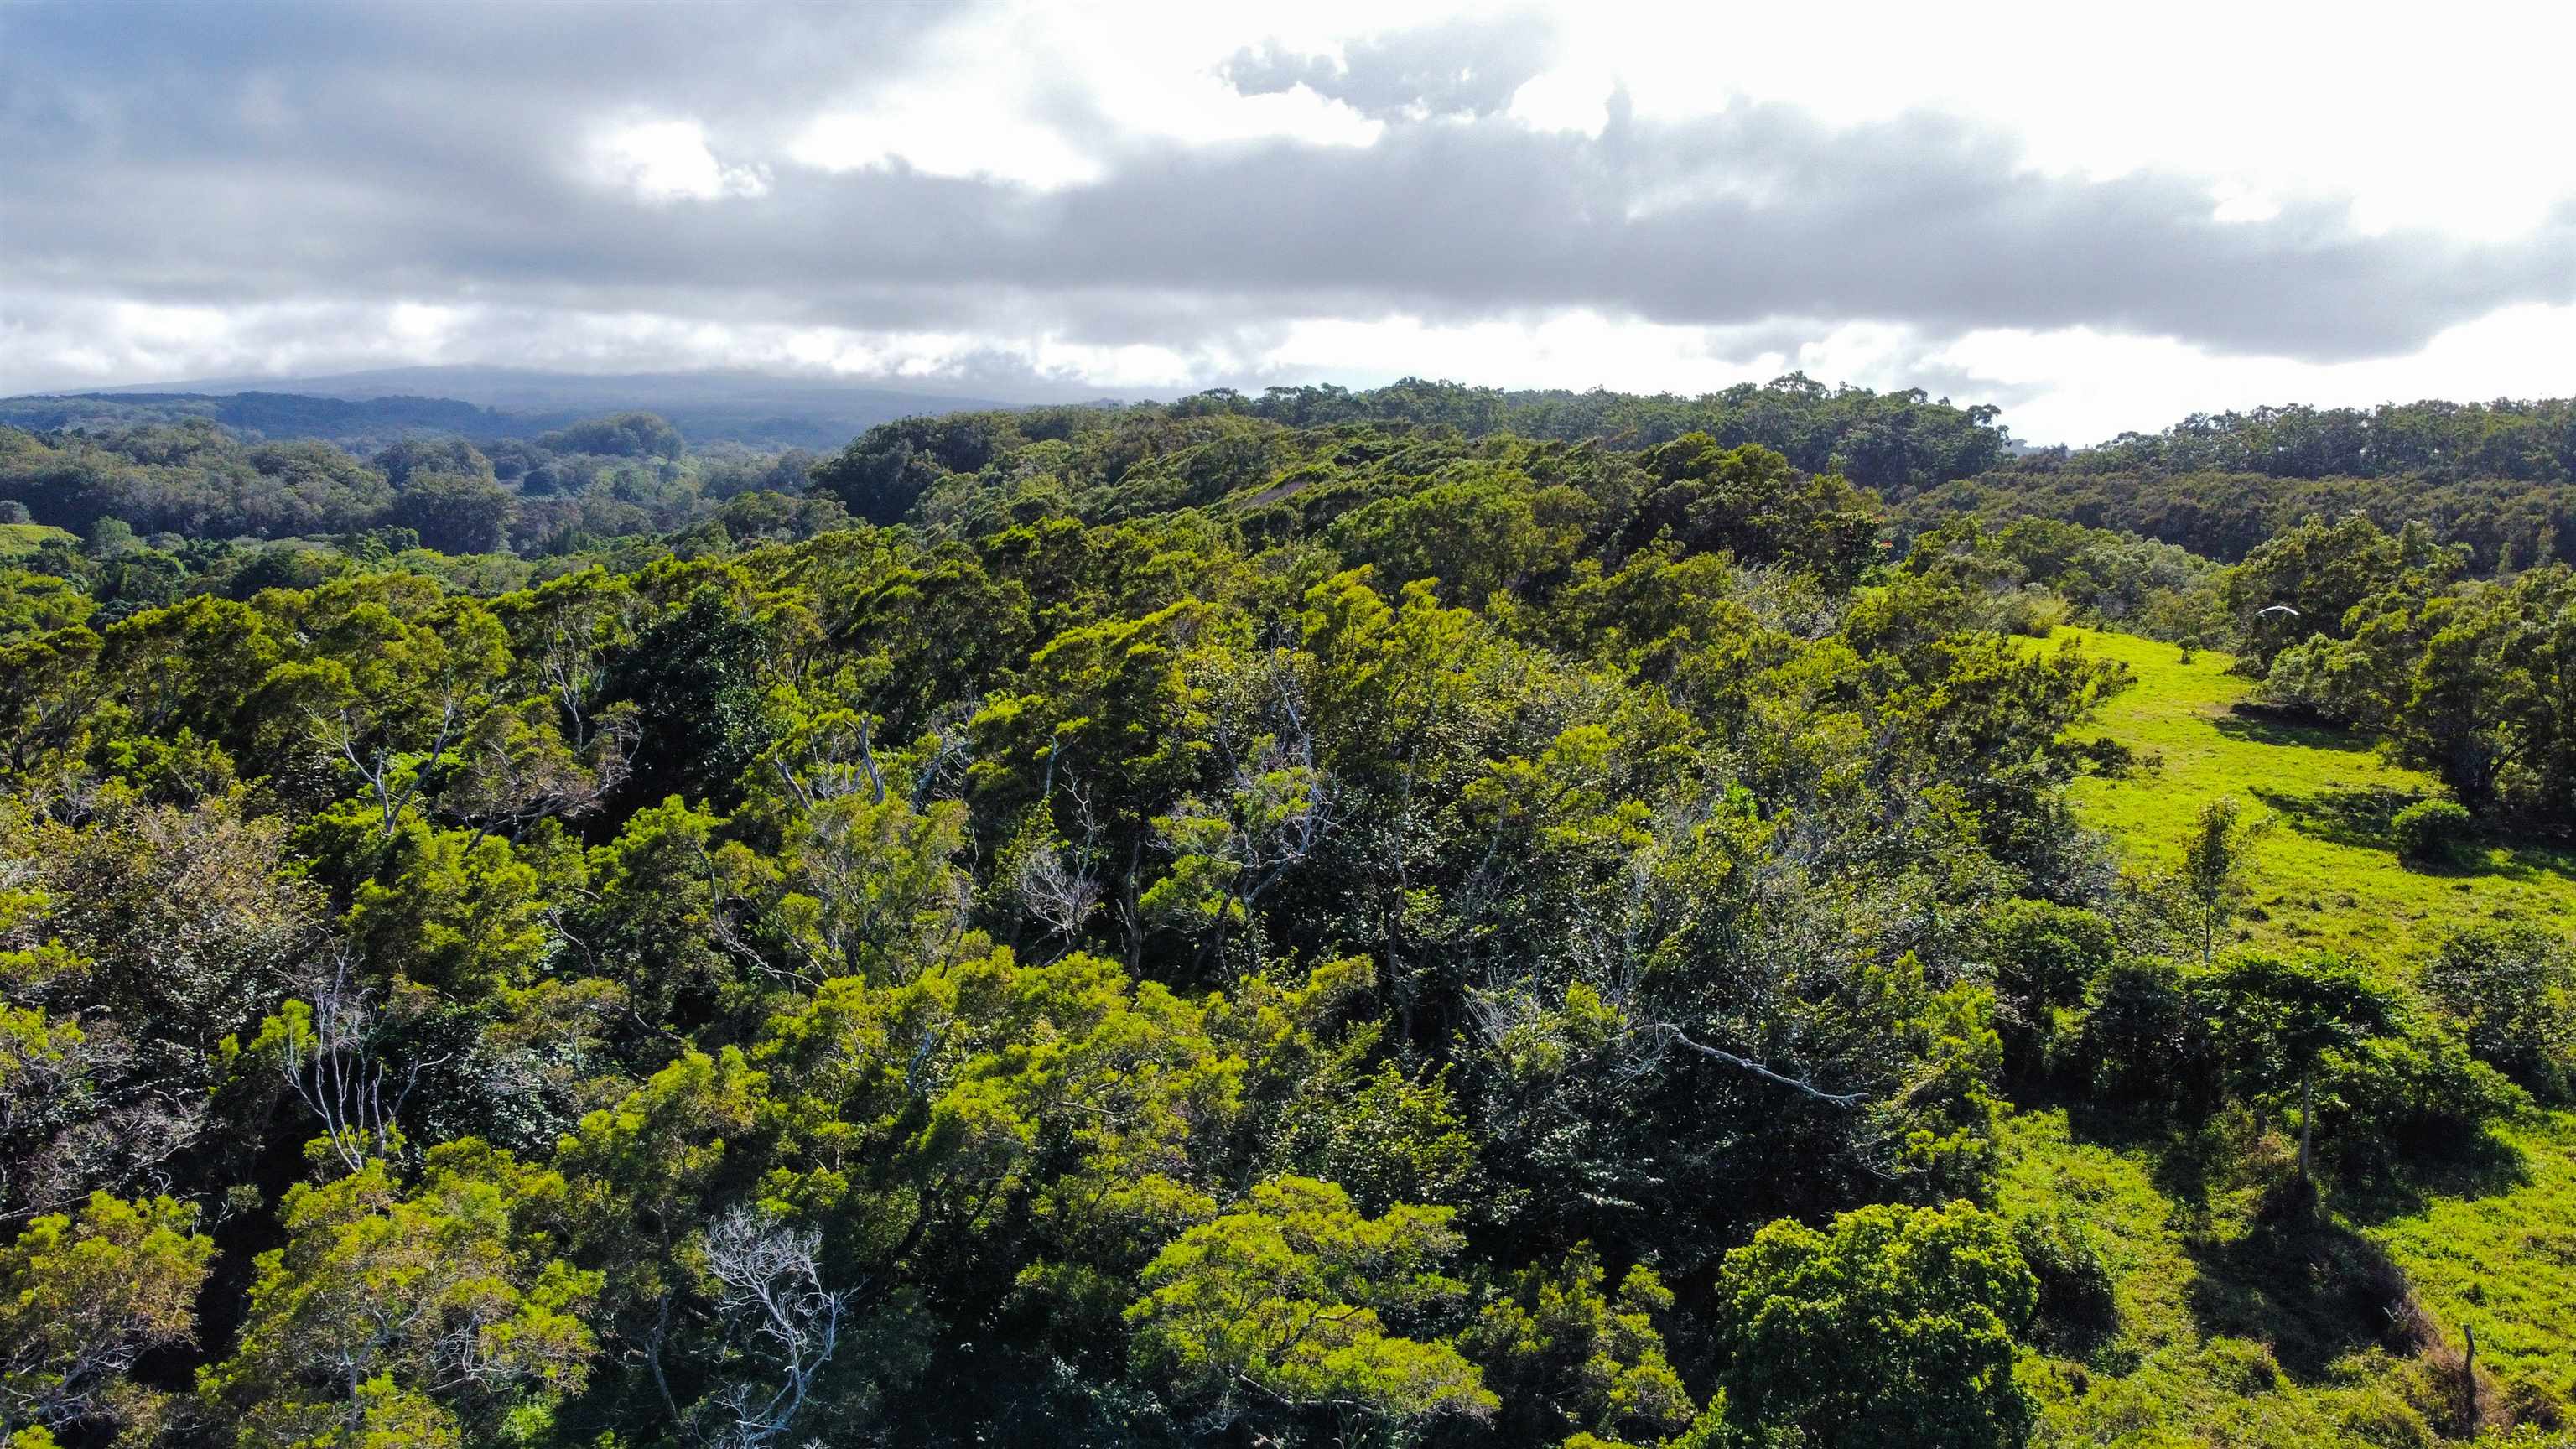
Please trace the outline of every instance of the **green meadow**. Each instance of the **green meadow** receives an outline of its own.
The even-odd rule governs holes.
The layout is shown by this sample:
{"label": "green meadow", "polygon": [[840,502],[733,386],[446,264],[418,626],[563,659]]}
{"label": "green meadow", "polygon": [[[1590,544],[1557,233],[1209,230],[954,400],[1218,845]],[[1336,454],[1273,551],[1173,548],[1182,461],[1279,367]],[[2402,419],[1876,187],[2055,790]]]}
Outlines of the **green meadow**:
{"label": "green meadow", "polygon": [[77,536],[62,528],[34,523],[0,523],[0,562],[16,561],[33,555],[48,541],[59,541],[70,544],[79,542]]}
{"label": "green meadow", "polygon": [[[2206,1167],[2229,1156],[2215,1143],[2083,1106],[2030,1102],[2008,1124],[2003,1208],[2015,1217],[2063,1210],[2082,1221],[2117,1280],[2117,1324],[2092,1343],[2045,1343],[2024,1359],[2021,1376],[2044,1408],[2039,1443],[2070,1445],[2410,1445],[2439,1428],[2401,1390],[2411,1374],[2426,1383],[2382,1301],[2391,1285],[2412,1305],[2438,1356],[2458,1351],[2473,1330],[2493,1395],[2543,1383],[2563,1396],[2576,1378],[2576,1113],[2540,1113],[2498,1128],[2427,1179],[2329,1199],[2317,1221],[2297,1225],[2260,1212],[2256,1191]],[[2484,921],[2576,922],[2576,861],[2562,853],[2493,842],[2460,869],[2432,873],[2401,866],[2387,839],[2389,815],[2436,787],[2341,732],[2280,722],[2244,708],[2251,684],[2228,673],[2228,657],[2100,631],[2058,631],[2128,665],[2138,681],[2105,709],[2097,729],[2137,753],[2138,769],[2077,786],[2083,818],[2116,839],[2128,868],[2146,877],[2175,867],[2186,828],[2205,803],[2230,792],[2273,819],[2256,846],[2254,905],[2237,939],[2273,948],[2322,948],[2403,973],[2454,929]]]}
{"label": "green meadow", "polygon": [[2491,842],[2458,868],[2429,871],[2400,864],[2388,834],[2392,815],[2438,790],[2431,777],[2383,758],[2369,742],[2341,731],[2271,719],[2248,705],[2253,682],[2229,673],[2230,656],[2202,650],[2187,662],[2173,644],[2099,631],[2060,629],[2092,652],[2127,664],[2138,683],[2111,700],[2099,720],[2100,731],[2136,752],[2140,766],[2125,778],[2083,780],[2074,788],[2085,819],[2116,837],[2133,869],[2149,873],[2173,870],[2194,817],[2210,801],[2230,794],[2271,825],[2256,849],[2254,905],[2236,929],[2240,940],[2269,946],[2315,948],[2389,964],[2418,959],[2454,931],[2473,924],[2527,921],[2564,932],[2576,928],[2576,854]]}

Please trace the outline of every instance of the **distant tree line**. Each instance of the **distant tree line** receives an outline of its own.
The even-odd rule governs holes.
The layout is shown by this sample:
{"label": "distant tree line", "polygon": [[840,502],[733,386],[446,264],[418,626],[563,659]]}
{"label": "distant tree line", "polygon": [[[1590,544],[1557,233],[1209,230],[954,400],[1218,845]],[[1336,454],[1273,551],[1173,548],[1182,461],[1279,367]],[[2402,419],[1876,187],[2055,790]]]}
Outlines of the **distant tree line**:
{"label": "distant tree line", "polygon": [[2449,483],[2482,478],[2531,483],[2576,481],[2576,399],[2506,400],[2484,403],[2429,401],[2361,408],[2325,408],[2297,405],[2193,416],[2156,434],[2126,433],[2090,449],[2051,449],[2023,460],[2023,466],[2109,473],[2256,473],[2284,479],[2407,478]]}
{"label": "distant tree line", "polygon": [[2576,562],[2576,486],[2561,480],[2523,481],[2493,476],[2450,480],[2429,476],[2287,478],[2257,473],[2099,471],[2023,463],[1944,485],[1910,499],[1899,512],[1904,528],[1927,528],[1965,512],[1993,519],[2048,518],[2140,535],[2232,562],[2309,516],[2367,516],[2387,531],[2422,521],[2444,540],[2468,546],[2470,567],[2487,574],[2547,561]]}
{"label": "distant tree line", "polygon": [[406,531],[423,546],[445,554],[566,554],[586,541],[650,535],[711,521],[728,501],[747,494],[802,495],[807,455],[722,446],[694,456],[671,425],[652,414],[630,413],[592,420],[530,439],[502,439],[479,446],[455,434],[409,435],[364,457],[315,439],[247,440],[207,418],[99,430],[0,431],[0,499],[17,504],[31,520],[87,536],[111,522],[140,537],[191,540],[337,539],[392,530]]}
{"label": "distant tree line", "polygon": [[354,400],[306,395],[252,391],[226,395],[130,392],[28,396],[0,399],[0,425],[31,431],[119,429],[145,424],[167,424],[202,418],[244,433],[275,437],[313,437],[347,441],[372,437],[390,440],[414,431],[449,432],[472,437],[497,436],[510,431],[510,419],[495,410],[451,399],[407,396]]}
{"label": "distant tree line", "polygon": [[1378,389],[1354,391],[1331,385],[1269,388],[1255,398],[1220,389],[1176,403],[1175,411],[1226,409],[1301,428],[1349,422],[1402,423],[1456,428],[1472,437],[1505,431],[1533,439],[1601,439],[1621,447],[1652,446],[1692,433],[1704,433],[1724,447],[1755,443],[1781,453],[1800,469],[1837,472],[1862,487],[1895,497],[1985,470],[2005,457],[2011,441],[1991,405],[1957,406],[1915,388],[1884,393],[1849,386],[1831,387],[1795,372],[1765,384],[1741,384],[1700,396],[1561,390],[1506,390],[1409,379]]}
{"label": "distant tree line", "polygon": [[2487,574],[2548,561],[2576,561],[2576,400],[2468,404],[2425,402],[2364,409],[2270,408],[2189,419],[2156,435],[2129,433],[2097,447],[2034,452],[1903,500],[1902,523],[1910,532],[1968,511],[1993,519],[2044,517],[2142,535],[2224,561],[2238,560],[2308,516],[2364,515],[2391,533],[2411,522],[2425,523],[2443,541],[2467,546],[2470,568]]}

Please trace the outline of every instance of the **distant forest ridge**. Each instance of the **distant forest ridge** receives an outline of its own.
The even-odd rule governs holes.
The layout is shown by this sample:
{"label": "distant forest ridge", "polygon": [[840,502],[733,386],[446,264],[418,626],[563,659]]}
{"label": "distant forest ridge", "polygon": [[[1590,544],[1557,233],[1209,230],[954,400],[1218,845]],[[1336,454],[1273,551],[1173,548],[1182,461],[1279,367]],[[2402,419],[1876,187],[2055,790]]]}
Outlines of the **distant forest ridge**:
{"label": "distant forest ridge", "polygon": [[[402,395],[352,399],[292,393],[254,391],[225,395],[194,393],[90,393],[0,398],[0,424],[35,431],[113,428],[205,418],[244,434],[267,438],[315,438],[357,446],[376,445],[422,434],[456,435],[481,440],[535,437],[615,409],[588,406],[539,410],[508,409],[449,398]],[[960,400],[881,394],[872,400],[854,400],[822,415],[791,413],[726,401],[695,403],[655,400],[639,403],[666,418],[693,442],[739,442],[756,447],[821,449],[836,447],[872,425],[910,414],[954,410]]]}
{"label": "distant forest ridge", "polygon": [[[2126,432],[2095,446],[2030,448],[2015,443],[1996,406],[1931,399],[1921,388],[1879,392],[1851,386],[1831,387],[1794,372],[1765,385],[1745,384],[1694,397],[1557,390],[1512,391],[1409,380],[1366,392],[1330,387],[1272,388],[1255,400],[1222,389],[1183,401],[1232,400],[1245,411],[1297,426],[1356,420],[1451,423],[1473,434],[1502,431],[1569,440],[1597,436],[1652,443],[1677,423],[1718,436],[1795,419],[1808,434],[1835,436],[1853,481],[1883,488],[1896,481],[1868,465],[1892,438],[1950,441],[1946,456],[1919,459],[1954,479],[2002,465],[2034,471],[2244,472],[2284,478],[2427,476],[2565,482],[2576,478],[2576,399],[2390,402],[2367,408],[2288,405],[2192,415],[2156,433]],[[1798,456],[1795,432],[1782,437],[1745,437]]]}
{"label": "distant forest ridge", "polygon": [[[1221,387],[1162,404],[1085,403],[1087,407],[1168,406],[1179,412],[1221,408],[1300,427],[1363,421],[1456,427],[1474,437],[1499,432],[1573,441],[1591,437],[1648,445],[1691,430],[1764,442],[1803,462],[1815,442],[1830,440],[1854,480],[1903,493],[2005,464],[2037,471],[2249,472],[2284,478],[2381,477],[2409,474],[2562,482],[2576,476],[2576,400],[2421,401],[2342,409],[2295,404],[2194,415],[2154,433],[2128,432],[2093,446],[2031,448],[2013,439],[1998,407],[1931,399],[1923,390],[1832,386],[1797,373],[1702,394],[1492,388],[1408,378],[1383,387],[1274,386],[1254,395]],[[417,368],[292,381],[238,392],[107,390],[0,398],[0,424],[38,431],[203,417],[260,436],[382,441],[413,431],[449,432],[476,438],[528,437],[608,412],[645,409],[668,419],[692,442],[735,441],[784,447],[839,448],[864,429],[899,419],[959,412],[1041,410],[1068,404],[1020,403],[731,374],[649,374],[602,378],[493,369]],[[1901,478],[1879,464],[1897,439],[1939,446],[1909,460]]]}
{"label": "distant forest ridge", "polygon": [[[843,453],[876,469],[919,456],[911,492],[927,484],[918,467],[970,473],[1020,440],[1083,434],[1141,414],[1188,422],[1232,415],[1300,431],[1355,426],[1441,429],[1638,449],[1701,432],[1723,445],[1762,444],[1805,471],[1838,473],[1892,503],[1900,535],[1963,512],[1999,522],[2038,516],[2127,532],[2228,561],[2305,516],[2365,515],[2389,530],[2417,520],[2470,549],[2481,572],[2572,554],[2576,532],[2576,402],[2566,399],[2391,403],[2369,408],[2272,407],[2191,417],[2155,433],[2127,433],[2095,447],[2031,449],[2015,442],[1995,406],[1821,383],[1800,374],[1700,395],[1503,389],[1409,379],[1371,390],[1318,385],[1207,391],[1164,403],[999,404],[778,379],[766,394],[758,378],[727,374],[594,378],[481,370],[414,369],[335,380],[359,388],[451,379],[496,402],[606,402],[651,411],[692,444]],[[608,410],[596,405],[538,410],[441,397],[105,392],[0,399],[0,426],[98,437],[201,418],[252,440],[325,439],[365,455],[402,440],[437,434],[496,444],[552,436]]]}

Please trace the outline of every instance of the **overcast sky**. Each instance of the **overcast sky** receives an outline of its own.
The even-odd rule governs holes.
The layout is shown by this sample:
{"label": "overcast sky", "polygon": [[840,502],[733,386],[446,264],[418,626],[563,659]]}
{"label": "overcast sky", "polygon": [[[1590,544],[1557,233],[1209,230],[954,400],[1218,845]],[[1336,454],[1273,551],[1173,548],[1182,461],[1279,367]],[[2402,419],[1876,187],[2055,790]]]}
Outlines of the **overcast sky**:
{"label": "overcast sky", "polygon": [[1308,0],[1293,5],[629,6],[0,4],[0,392],[429,363],[510,364],[597,372],[727,366],[906,380],[919,389],[1022,396],[1430,376],[1483,384],[1698,391],[1787,372],[1999,403],[2021,437],[2083,443],[2229,406],[2576,393],[2576,8],[2206,6],[1579,5],[1521,10]]}

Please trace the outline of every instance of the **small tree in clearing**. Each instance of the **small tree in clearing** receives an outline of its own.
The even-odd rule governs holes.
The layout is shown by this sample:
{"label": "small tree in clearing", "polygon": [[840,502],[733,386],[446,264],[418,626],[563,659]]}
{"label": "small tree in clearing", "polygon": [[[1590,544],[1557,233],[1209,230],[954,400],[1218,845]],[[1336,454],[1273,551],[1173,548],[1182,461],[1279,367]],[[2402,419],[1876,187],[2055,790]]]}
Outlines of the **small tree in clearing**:
{"label": "small tree in clearing", "polygon": [[2224,796],[2203,807],[2186,842],[2183,867],[2174,884],[2185,919],[2198,938],[2203,965],[2213,961],[2218,935],[2241,909],[2250,892],[2248,877],[2252,844],[2269,826],[2268,818],[2247,820],[2234,797]]}

